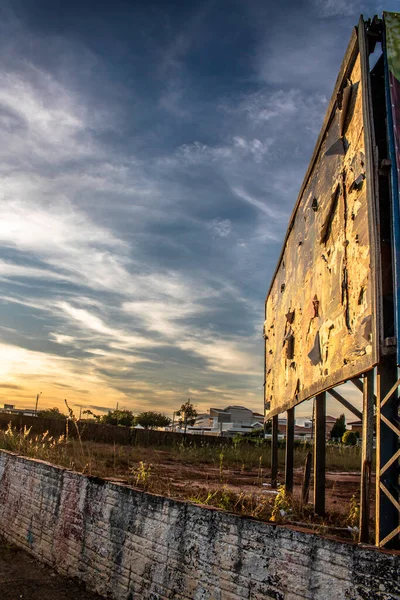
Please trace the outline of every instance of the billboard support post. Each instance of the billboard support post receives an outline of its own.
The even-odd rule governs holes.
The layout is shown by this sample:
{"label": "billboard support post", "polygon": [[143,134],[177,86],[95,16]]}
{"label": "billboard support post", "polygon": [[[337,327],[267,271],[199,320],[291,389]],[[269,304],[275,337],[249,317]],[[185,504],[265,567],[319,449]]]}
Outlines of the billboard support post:
{"label": "billboard support post", "polygon": [[395,536],[398,541],[400,508],[399,501],[398,474],[399,442],[400,432],[398,426],[398,370],[394,359],[380,363],[377,370],[377,428],[376,443],[377,447],[376,466],[376,546],[390,546],[396,545]]}
{"label": "billboard support post", "polygon": [[294,459],[294,436],[295,414],[295,408],[293,407],[287,411],[286,439],[285,471],[285,488],[288,493],[293,493],[293,481]]}
{"label": "billboard support post", "polygon": [[361,473],[360,498],[360,534],[359,538],[360,542],[369,543],[370,496],[371,494],[371,475],[373,451],[374,417],[374,370],[372,370],[365,375],[363,382],[363,393],[362,436],[362,450]]}
{"label": "billboard support post", "polygon": [[272,416],[272,428],[271,451],[271,487],[276,489],[277,485],[278,465],[278,423],[279,415]]}
{"label": "billboard support post", "polygon": [[325,472],[326,436],[326,392],[316,395],[315,406],[315,433],[314,456],[314,510],[319,516],[324,516],[325,512]]}

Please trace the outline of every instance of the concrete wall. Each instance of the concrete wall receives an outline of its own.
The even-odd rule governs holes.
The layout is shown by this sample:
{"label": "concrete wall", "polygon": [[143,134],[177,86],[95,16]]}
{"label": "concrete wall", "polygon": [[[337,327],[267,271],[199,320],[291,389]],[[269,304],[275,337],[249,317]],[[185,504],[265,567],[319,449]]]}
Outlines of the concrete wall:
{"label": "concrete wall", "polygon": [[0,450],[0,533],[62,573],[82,579],[91,588],[109,597],[127,600],[139,599],[158,600],[170,598],[194,600],[286,599],[352,599],[363,600],[400,598],[400,555],[394,555],[339,542],[298,531],[148,494],[100,479],[88,477],[38,461],[23,458]]}

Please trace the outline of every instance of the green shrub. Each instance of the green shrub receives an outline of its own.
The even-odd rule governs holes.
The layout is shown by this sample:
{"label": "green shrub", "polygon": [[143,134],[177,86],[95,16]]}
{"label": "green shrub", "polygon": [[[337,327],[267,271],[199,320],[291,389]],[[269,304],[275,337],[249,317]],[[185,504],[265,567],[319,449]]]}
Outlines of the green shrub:
{"label": "green shrub", "polygon": [[354,431],[347,431],[343,434],[342,441],[345,445],[354,446],[357,444],[357,437]]}

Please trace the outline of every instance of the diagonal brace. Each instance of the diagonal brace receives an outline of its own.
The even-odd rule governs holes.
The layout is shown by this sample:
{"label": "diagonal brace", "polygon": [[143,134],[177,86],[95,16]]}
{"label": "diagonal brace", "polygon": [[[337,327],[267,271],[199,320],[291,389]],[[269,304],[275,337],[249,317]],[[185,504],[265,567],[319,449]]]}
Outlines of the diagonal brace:
{"label": "diagonal brace", "polygon": [[341,403],[344,406],[361,420],[362,420],[362,413],[356,408],[339,393],[334,389],[332,389],[328,390],[328,392],[331,396]]}

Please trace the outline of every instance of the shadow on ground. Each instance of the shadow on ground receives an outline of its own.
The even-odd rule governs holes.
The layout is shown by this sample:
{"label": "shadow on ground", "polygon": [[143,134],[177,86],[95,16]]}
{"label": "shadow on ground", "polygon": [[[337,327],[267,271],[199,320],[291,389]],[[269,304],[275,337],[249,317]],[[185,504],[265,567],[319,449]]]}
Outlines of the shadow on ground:
{"label": "shadow on ground", "polygon": [[9,543],[0,537],[0,600],[103,600],[100,596],[86,590],[82,583],[68,579],[57,574],[49,568],[42,565],[28,554]]}

